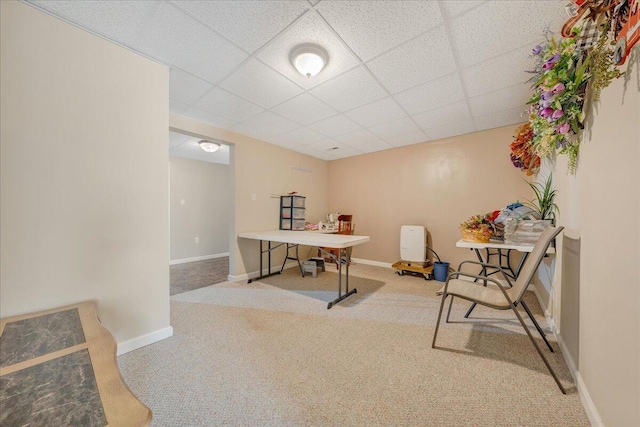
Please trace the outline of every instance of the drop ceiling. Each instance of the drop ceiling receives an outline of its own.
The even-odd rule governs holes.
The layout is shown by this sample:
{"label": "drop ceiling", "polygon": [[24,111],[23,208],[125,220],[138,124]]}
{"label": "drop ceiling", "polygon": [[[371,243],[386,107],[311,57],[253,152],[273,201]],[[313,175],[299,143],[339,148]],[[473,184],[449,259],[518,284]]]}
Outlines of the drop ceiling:
{"label": "drop ceiling", "polygon": [[219,144],[220,148],[216,151],[212,153],[206,152],[202,150],[199,144],[202,138],[193,137],[175,132],[169,130],[169,155],[172,156],[226,165],[229,165],[230,147],[220,141],[216,140],[211,141]]}
{"label": "drop ceiling", "polygon": [[[489,129],[521,122],[529,94],[525,70],[532,69],[531,47],[541,40],[546,27],[556,32],[566,19],[565,1],[330,1],[54,1],[28,0],[34,6],[170,67],[170,111],[322,159],[332,160]],[[297,73],[288,59],[292,48],[304,43],[319,44],[329,53],[329,63],[321,73],[309,79]]]}

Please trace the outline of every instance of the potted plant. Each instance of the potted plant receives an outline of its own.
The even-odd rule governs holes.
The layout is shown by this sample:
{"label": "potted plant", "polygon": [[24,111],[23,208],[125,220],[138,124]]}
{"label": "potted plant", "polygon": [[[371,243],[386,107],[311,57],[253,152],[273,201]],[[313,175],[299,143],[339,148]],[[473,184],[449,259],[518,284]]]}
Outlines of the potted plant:
{"label": "potted plant", "polygon": [[541,220],[551,220],[552,224],[555,224],[556,214],[559,214],[559,208],[555,202],[555,198],[558,191],[552,188],[552,175],[550,174],[544,183],[532,182],[527,182],[533,191],[535,196],[534,199],[526,201],[525,204],[539,214]]}

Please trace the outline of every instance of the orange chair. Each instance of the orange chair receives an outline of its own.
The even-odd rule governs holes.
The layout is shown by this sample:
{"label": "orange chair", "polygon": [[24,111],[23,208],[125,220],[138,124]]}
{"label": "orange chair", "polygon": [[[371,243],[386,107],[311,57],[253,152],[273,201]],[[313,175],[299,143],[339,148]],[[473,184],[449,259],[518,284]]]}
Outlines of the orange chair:
{"label": "orange chair", "polygon": [[[352,215],[338,215],[338,229],[336,234],[353,235],[355,228],[354,224],[352,222]],[[337,269],[339,266],[337,261],[340,249],[327,247],[323,247],[318,249],[318,256],[322,258],[322,251],[328,252],[332,254],[334,258],[326,258],[325,261],[330,262],[335,262]],[[351,247],[347,251],[347,262],[350,262],[350,257]]]}

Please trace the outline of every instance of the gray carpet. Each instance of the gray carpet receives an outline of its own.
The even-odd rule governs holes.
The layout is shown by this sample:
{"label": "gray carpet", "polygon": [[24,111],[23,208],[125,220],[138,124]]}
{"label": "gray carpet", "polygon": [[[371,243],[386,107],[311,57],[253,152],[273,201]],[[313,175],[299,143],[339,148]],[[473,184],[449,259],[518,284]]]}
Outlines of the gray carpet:
{"label": "gray carpet", "polygon": [[[436,350],[430,347],[440,298],[435,295],[442,283],[414,277],[398,277],[393,270],[353,264],[351,271],[358,293],[328,311],[325,303],[336,297],[337,277],[333,270],[302,279],[297,269],[287,269],[283,274],[249,284],[226,282],[171,297],[171,314],[174,337],[118,357],[123,376],[134,393],[154,411],[154,426],[377,426],[589,426],[589,422],[556,343],[550,359],[570,394],[562,395],[513,314],[478,307],[470,320],[461,318],[469,305],[460,300],[453,303],[452,323],[442,325]],[[533,293],[526,298],[544,328],[545,322]]]}
{"label": "gray carpet", "polygon": [[170,266],[170,295],[175,295],[181,293],[227,281],[229,272],[229,257],[222,257],[213,259],[174,265]]}

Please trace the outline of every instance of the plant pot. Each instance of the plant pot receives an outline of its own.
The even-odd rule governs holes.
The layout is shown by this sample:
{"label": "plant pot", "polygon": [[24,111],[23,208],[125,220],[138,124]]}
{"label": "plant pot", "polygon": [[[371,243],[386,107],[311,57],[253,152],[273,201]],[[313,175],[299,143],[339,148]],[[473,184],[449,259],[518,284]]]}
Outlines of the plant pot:
{"label": "plant pot", "polygon": [[446,280],[448,275],[448,271],[450,263],[448,262],[434,262],[434,269],[433,271],[435,280],[443,282],[447,281]]}

